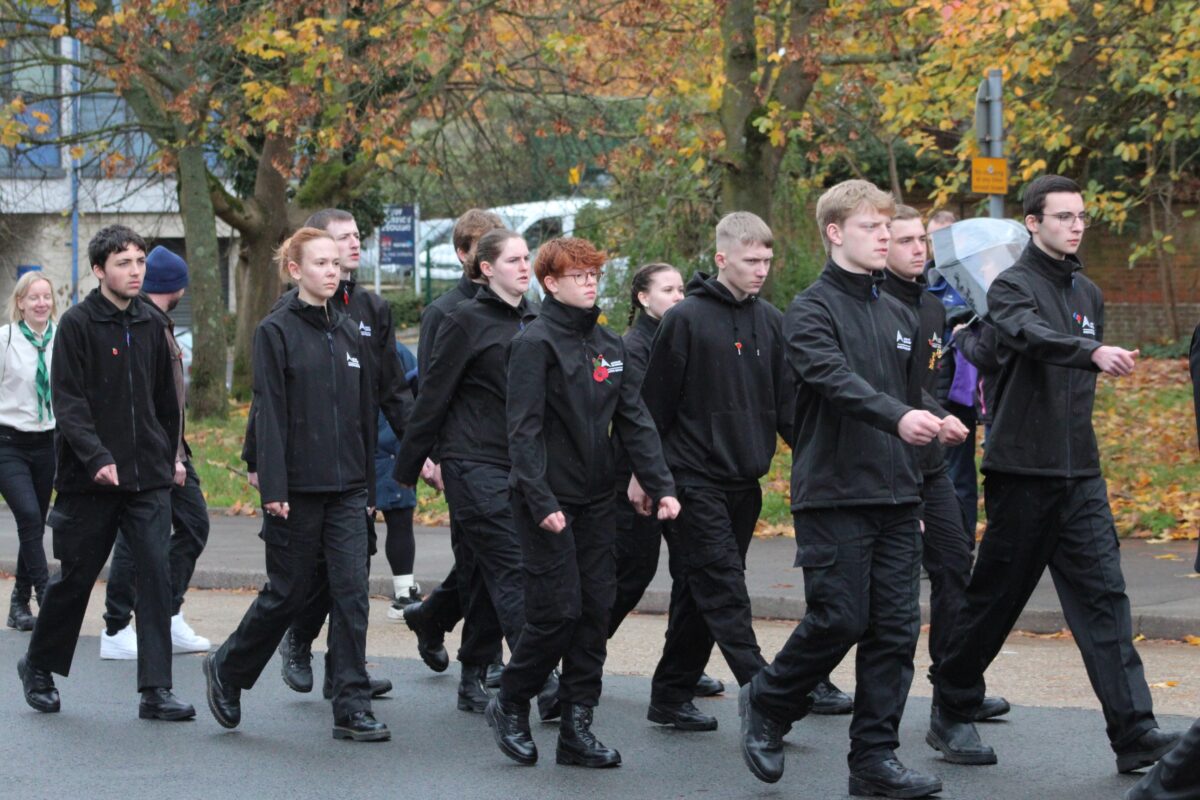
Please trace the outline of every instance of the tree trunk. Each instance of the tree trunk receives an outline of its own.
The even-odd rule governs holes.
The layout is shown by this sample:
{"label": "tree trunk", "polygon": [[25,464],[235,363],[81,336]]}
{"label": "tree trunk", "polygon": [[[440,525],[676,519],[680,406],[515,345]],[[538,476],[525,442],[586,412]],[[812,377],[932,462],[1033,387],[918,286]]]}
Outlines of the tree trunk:
{"label": "tree trunk", "polygon": [[225,382],[227,351],[223,324],[224,308],[222,303],[219,252],[212,201],[207,188],[207,171],[203,152],[199,146],[191,145],[178,150],[178,195],[184,230],[189,271],[189,291],[192,297],[194,342],[189,392],[189,405],[194,416],[224,418],[227,412],[227,398]]}

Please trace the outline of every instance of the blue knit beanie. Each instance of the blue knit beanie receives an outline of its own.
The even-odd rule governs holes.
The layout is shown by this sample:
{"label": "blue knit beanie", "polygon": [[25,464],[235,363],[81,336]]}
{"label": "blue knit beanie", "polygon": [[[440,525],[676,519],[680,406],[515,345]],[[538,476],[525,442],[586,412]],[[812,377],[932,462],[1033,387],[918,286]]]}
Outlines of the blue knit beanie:
{"label": "blue knit beanie", "polygon": [[148,254],[146,262],[146,271],[141,290],[148,294],[170,294],[187,287],[189,282],[187,264],[180,256],[162,246],[157,246]]}

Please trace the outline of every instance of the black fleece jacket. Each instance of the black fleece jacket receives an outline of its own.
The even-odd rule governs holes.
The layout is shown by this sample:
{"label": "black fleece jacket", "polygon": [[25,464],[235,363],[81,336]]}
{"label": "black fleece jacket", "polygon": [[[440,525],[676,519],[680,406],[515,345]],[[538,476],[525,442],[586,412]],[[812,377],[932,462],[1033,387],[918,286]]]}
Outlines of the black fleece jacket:
{"label": "black fleece jacket", "polygon": [[373,451],[374,407],[369,392],[371,383],[363,362],[363,342],[356,325],[331,302],[324,307],[312,306],[294,296],[260,322],[254,340],[254,403],[257,429],[256,446],[261,503],[287,501],[291,492],[340,492],[367,487],[369,505],[374,505]]}
{"label": "black fleece jacket", "polygon": [[[625,349],[625,379],[641,390],[654,338],[661,321],[642,311],[635,319],[634,323],[629,326],[622,338]],[[629,457],[618,441],[616,453],[617,493],[624,494],[627,489],[632,472],[632,468]]]}
{"label": "black fleece jacket", "polygon": [[[135,297],[123,311],[115,306],[97,289],[62,315],[54,341],[53,366],[51,373],[52,402],[56,423],[56,489],[60,492],[136,492],[172,486],[180,417],[169,349],[161,317],[152,313],[144,300]],[[115,463],[119,486],[99,485],[92,479],[101,468]]]}
{"label": "black fleece jacket", "polygon": [[[343,313],[357,329],[362,340],[360,354],[367,383],[366,390],[371,403],[369,429],[372,443],[377,440],[378,410],[382,412],[397,436],[402,436],[412,409],[412,391],[395,346],[395,331],[390,305],[383,298],[351,281],[343,280],[329,303],[330,307]],[[256,410],[252,403],[242,457],[251,473],[256,471]],[[285,307],[298,297],[298,289],[292,288],[283,294],[272,307],[272,312]],[[368,452],[374,454],[373,444]]]}
{"label": "black fleece jacket", "polygon": [[982,471],[1067,478],[1091,477],[1102,474],[1092,420],[1097,370],[1090,357],[1102,345],[1104,308],[1101,290],[1080,272],[1082,265],[1074,255],[1060,261],[1044,253],[1031,241],[1017,261],[995,279],[988,291],[989,321],[997,328],[999,371],[992,427],[982,464]]}
{"label": "black fleece jacket", "polygon": [[636,386],[624,372],[625,351],[621,338],[596,322],[600,310],[573,308],[548,297],[541,307],[541,314],[512,340],[507,365],[507,413],[509,449],[512,466],[510,481],[538,521],[568,505],[586,504],[614,497],[615,475],[612,437],[614,432],[632,459],[634,473],[655,503],[664,496],[674,496],[675,489],[655,429]]}
{"label": "black fleece jacket", "polygon": [[769,468],[776,446],[776,433],[792,443],[793,380],[786,363],[781,312],[755,295],[739,301],[716,279],[699,272],[689,281],[685,298],[664,315],[654,341],[641,393],[662,437],[666,459],[678,484],[725,488],[754,486]]}
{"label": "black fleece jacket", "polygon": [[409,426],[404,435],[394,473],[400,485],[414,485],[424,462],[436,444],[441,459],[465,459],[510,468],[505,402],[507,382],[506,352],[513,337],[535,318],[523,297],[517,307],[511,306],[486,286],[481,286],[473,299],[464,301],[442,320]]}
{"label": "black fleece jacket", "polygon": [[427,372],[437,335],[443,320],[465,300],[473,299],[482,285],[473,282],[464,274],[455,286],[434,300],[421,313],[417,357],[418,371],[419,382]]}
{"label": "black fleece jacket", "polygon": [[[950,369],[951,354],[944,339],[945,331],[945,308],[938,298],[928,292],[924,277],[910,282],[886,270],[886,277],[882,284],[883,291],[900,301],[916,318],[919,330],[913,340],[910,360],[910,382],[915,379],[924,392],[922,406],[928,406],[937,397],[943,373]],[[920,464],[923,476],[932,477],[946,470],[943,445],[937,439],[920,449]]]}
{"label": "black fleece jacket", "polygon": [[914,316],[894,298],[878,289],[884,274],[852,274],[830,261],[814,283],[794,299],[785,316],[784,329],[788,344],[788,359],[796,377],[795,440],[791,481],[791,510],[919,503],[922,479],[917,448],[905,444],[898,436],[899,419],[920,405],[922,391],[910,378],[910,361],[918,327]]}

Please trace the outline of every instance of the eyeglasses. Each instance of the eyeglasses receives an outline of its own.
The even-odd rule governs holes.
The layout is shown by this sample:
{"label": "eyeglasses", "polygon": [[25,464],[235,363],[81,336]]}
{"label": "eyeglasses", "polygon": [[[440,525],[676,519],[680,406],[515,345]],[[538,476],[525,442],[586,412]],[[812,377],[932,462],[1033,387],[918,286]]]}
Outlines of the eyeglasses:
{"label": "eyeglasses", "polygon": [[589,271],[574,273],[566,273],[563,277],[568,277],[572,278],[576,286],[585,286],[590,280],[594,280],[598,284],[603,275],[603,270],[587,270]]}
{"label": "eyeglasses", "polygon": [[1048,217],[1057,220],[1060,225],[1069,226],[1076,221],[1080,222],[1084,228],[1090,227],[1095,222],[1089,213],[1085,212],[1074,214],[1070,212],[1063,212],[1054,214],[1042,214],[1036,215],[1043,220]]}

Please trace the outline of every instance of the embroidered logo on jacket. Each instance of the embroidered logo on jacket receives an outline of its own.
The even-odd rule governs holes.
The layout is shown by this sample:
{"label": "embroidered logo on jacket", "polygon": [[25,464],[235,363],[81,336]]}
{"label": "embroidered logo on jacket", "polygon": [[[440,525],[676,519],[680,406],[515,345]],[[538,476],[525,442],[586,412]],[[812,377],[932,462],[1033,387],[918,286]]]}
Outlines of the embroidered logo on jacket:
{"label": "embroidered logo on jacket", "polygon": [[906,337],[898,330],[896,333],[896,349],[904,351],[911,351],[912,347],[912,341],[911,337]]}
{"label": "embroidered logo on jacket", "polygon": [[354,357],[347,353],[346,356],[346,363],[348,367],[356,368],[360,368],[360,364],[358,359]]}
{"label": "embroidered logo on jacket", "polygon": [[372,328],[364,323],[360,321],[359,324],[359,328],[360,336],[365,337],[372,337]]}
{"label": "embroidered logo on jacket", "polygon": [[594,382],[612,384],[609,379],[610,375],[623,372],[623,362],[619,361],[608,362],[601,353],[600,355],[592,359],[593,372],[592,375]]}
{"label": "embroidered logo on jacket", "polygon": [[1073,316],[1074,320],[1081,326],[1081,332],[1083,335],[1094,336],[1096,335],[1096,330],[1095,323],[1086,316],[1076,312]]}

